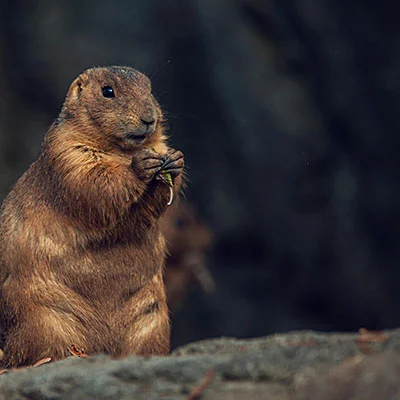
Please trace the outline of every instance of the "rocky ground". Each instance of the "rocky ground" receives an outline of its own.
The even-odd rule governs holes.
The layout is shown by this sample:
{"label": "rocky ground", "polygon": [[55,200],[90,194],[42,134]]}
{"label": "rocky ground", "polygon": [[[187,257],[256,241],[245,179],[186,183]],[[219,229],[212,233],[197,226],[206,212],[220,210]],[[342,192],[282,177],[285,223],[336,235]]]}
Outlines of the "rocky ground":
{"label": "rocky ground", "polygon": [[224,338],[196,342],[177,349],[168,357],[139,358],[133,357],[122,360],[112,360],[102,355],[86,358],[72,357],[63,361],[17,371],[9,371],[0,376],[0,400],[25,399],[39,400],[78,399],[204,399],[227,399],[236,400],[267,399],[271,400],[352,399],[400,399],[400,356],[400,329],[391,331],[373,332],[362,330],[357,334],[324,334],[308,331],[280,334],[254,339],[243,340]]}

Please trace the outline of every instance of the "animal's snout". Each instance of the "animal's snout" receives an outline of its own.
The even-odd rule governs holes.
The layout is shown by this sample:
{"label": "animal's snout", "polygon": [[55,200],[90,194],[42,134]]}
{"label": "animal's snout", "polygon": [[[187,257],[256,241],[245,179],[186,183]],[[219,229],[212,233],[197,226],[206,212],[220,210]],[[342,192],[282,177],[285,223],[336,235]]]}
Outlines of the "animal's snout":
{"label": "animal's snout", "polygon": [[156,120],[155,110],[152,108],[146,108],[140,117],[141,122],[149,128],[150,127],[154,124],[155,124]]}
{"label": "animal's snout", "polygon": [[[130,140],[132,140],[137,143],[141,143],[156,130],[157,116],[157,110],[151,105],[146,105],[138,115],[137,113],[136,122],[133,126],[127,129],[126,137]],[[142,124],[138,124],[138,118]]]}

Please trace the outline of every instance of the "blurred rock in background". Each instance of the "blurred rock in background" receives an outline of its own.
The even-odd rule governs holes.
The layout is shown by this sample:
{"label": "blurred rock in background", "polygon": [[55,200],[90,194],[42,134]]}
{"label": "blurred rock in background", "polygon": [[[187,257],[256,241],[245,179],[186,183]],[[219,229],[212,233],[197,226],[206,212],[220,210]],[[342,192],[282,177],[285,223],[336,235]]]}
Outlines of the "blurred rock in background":
{"label": "blurred rock in background", "polygon": [[42,135],[58,113],[69,84],[85,68],[96,65],[123,64],[130,65],[148,74],[153,81],[154,93],[166,111],[169,122],[172,145],[185,153],[190,181],[185,194],[214,233],[214,250],[209,264],[218,288],[213,295],[206,295],[200,287],[188,296],[184,305],[173,316],[173,339],[175,345],[201,338],[222,335],[247,337],[292,329],[344,330],[389,328],[400,325],[398,306],[400,299],[400,233],[399,182],[400,43],[399,6],[370,0],[343,3],[325,0],[223,0],[107,1],[80,0],[40,1],[16,0],[2,5],[0,20],[0,191],[3,198],[17,178],[37,156]]}

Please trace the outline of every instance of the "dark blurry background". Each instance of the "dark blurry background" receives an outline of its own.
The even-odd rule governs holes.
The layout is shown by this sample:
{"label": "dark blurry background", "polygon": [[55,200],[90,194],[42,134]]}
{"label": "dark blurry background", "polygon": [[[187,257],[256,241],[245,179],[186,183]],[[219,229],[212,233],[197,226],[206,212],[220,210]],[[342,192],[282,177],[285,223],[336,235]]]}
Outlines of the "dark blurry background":
{"label": "dark blurry background", "polygon": [[41,1],[15,0],[1,4],[0,37],[0,189],[2,199],[19,176],[37,156],[42,136],[58,113],[69,84],[85,68],[96,65],[122,64],[134,67],[151,76],[155,94],[168,115],[172,145],[185,153],[190,180],[186,193],[187,198],[214,232],[216,241],[208,263],[218,286],[215,294],[207,295],[195,288],[173,317],[173,345],[196,339],[221,335],[246,337],[293,329],[346,330],[387,328],[400,325],[400,245],[399,169],[400,65],[400,6],[390,10],[386,2],[356,0],[347,2],[320,0],[162,0],[131,1],[81,0]]}

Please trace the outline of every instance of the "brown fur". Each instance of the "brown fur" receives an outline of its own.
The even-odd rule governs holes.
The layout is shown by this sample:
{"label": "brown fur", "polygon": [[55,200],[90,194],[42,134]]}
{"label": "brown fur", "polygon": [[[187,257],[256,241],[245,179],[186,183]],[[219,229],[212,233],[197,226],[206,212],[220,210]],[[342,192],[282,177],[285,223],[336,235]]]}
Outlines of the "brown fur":
{"label": "brown fur", "polygon": [[[168,155],[173,161],[170,167],[174,182],[174,194],[179,191],[183,166],[183,153],[168,148],[162,126],[162,114],[158,104],[151,94],[150,80],[142,74],[128,67],[108,67],[87,70],[72,83],[59,117],[45,135],[39,157],[17,183],[3,204],[0,217],[0,308],[0,327],[5,337],[3,365],[7,367],[31,364],[44,357],[63,358],[69,355],[69,347],[74,344],[89,354],[104,353],[117,357],[133,354],[168,354],[170,329],[162,271],[165,256],[165,242],[157,223],[169,200],[169,187],[157,178],[163,161]],[[101,92],[104,85],[114,88],[115,98],[106,98]]]}

